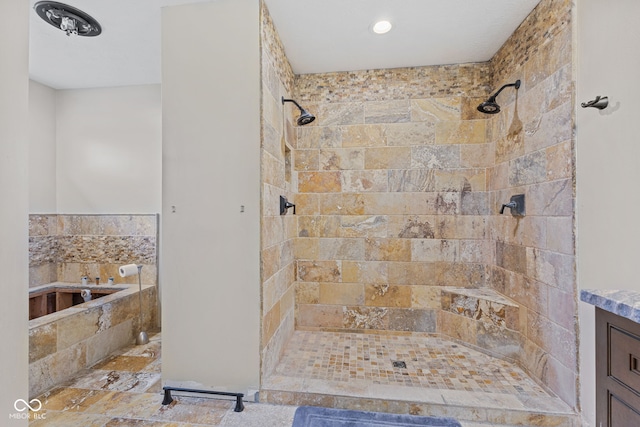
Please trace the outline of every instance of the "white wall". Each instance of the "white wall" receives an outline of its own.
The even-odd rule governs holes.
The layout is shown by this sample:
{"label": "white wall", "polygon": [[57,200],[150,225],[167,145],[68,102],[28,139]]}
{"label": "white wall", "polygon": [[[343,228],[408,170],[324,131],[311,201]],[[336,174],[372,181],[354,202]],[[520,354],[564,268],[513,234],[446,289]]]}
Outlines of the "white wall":
{"label": "white wall", "polygon": [[162,32],[163,168],[162,251],[161,273],[163,278],[163,353],[162,376],[165,384],[245,392],[259,386],[260,292],[260,88],[259,0],[218,0],[210,3],[170,7],[163,9]]}
{"label": "white wall", "polygon": [[[640,123],[638,117],[640,110],[640,56],[636,53],[640,42],[640,3],[636,0],[581,0],[576,2],[578,18],[577,43],[578,51],[577,110],[577,243],[578,285],[580,289],[629,289],[640,290],[637,268],[640,236],[640,222],[637,217],[640,210]],[[590,425],[595,424],[595,374],[594,307],[580,303],[580,315],[581,395],[583,412]],[[592,108],[582,109],[579,104],[593,99],[596,95],[609,96],[610,106],[602,112]]]}
{"label": "white wall", "polygon": [[56,122],[57,132],[56,173],[57,213],[152,213],[161,210],[161,183],[162,131],[161,90],[159,85],[135,86],[97,89],[60,90],[56,95]]}
{"label": "white wall", "polygon": [[28,286],[28,233],[27,228],[28,206],[28,28],[29,3],[22,0],[2,0],[3,15],[10,17],[0,27],[0,268],[2,272],[2,298],[4,302],[0,311],[0,376],[2,383],[0,390],[0,417],[3,425],[12,426],[27,425],[27,420],[10,420],[9,415],[16,412],[13,405],[16,399],[28,399],[28,308],[26,294]]}
{"label": "white wall", "polygon": [[30,80],[29,85],[29,213],[56,213],[56,90],[34,81]]}

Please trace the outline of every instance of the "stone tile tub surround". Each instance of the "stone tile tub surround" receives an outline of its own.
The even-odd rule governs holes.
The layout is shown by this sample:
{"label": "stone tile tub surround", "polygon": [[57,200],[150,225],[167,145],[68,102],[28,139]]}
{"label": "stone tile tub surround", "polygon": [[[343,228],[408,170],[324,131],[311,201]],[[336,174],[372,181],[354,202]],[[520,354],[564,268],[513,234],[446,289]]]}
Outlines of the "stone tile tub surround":
{"label": "stone tile tub surround", "polygon": [[[157,323],[156,287],[152,285],[143,285],[142,293],[143,299],[144,324],[140,329],[139,318],[138,284],[119,284],[115,286],[87,286],[81,288],[100,290],[117,288],[121,291],[41,317],[29,321],[29,395],[33,397],[58,385],[122,347],[132,343],[140,330],[152,331]],[[33,288],[34,293],[49,286],[64,287],[72,287],[67,283],[55,283]]]}
{"label": "stone tile tub surround", "polygon": [[93,283],[96,277],[101,277],[101,283],[106,283],[109,276],[114,278],[116,283],[123,283],[125,279],[119,277],[118,266],[132,263],[143,264],[142,281],[146,284],[157,284],[157,236],[158,224],[157,215],[151,214],[95,215],[91,214],[30,214],[29,219],[29,283],[31,287],[58,281],[70,283],[80,283],[80,277],[87,275]]}
{"label": "stone tile tub surround", "polygon": [[595,290],[581,290],[580,295],[580,300],[609,312],[636,322],[640,324],[640,292],[629,290],[608,290],[599,289]]}
{"label": "stone tile tub surround", "polygon": [[[469,325],[467,317],[441,310],[442,287],[489,288],[507,297],[519,307],[517,329],[508,334],[520,364],[531,375],[577,409],[576,293],[573,224],[574,140],[571,55],[571,2],[543,0],[489,63],[295,76],[296,98],[319,117],[313,124],[299,129],[293,164],[298,176],[296,260],[296,327],[300,329],[417,332],[459,331],[458,339],[501,353],[505,343],[482,324]],[[523,83],[519,91],[505,91],[498,99],[504,111],[493,117],[480,114],[474,108],[499,86],[520,78]],[[527,216],[521,220],[498,214],[501,204],[520,192],[527,196]]]}

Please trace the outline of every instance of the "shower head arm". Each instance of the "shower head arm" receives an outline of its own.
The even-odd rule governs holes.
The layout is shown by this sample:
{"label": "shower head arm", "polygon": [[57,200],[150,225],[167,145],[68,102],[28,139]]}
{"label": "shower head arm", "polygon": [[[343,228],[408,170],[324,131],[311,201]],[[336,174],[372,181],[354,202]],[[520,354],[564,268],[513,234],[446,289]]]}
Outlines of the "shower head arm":
{"label": "shower head arm", "polygon": [[490,103],[491,102],[495,102],[496,97],[501,93],[501,91],[508,87],[514,87],[518,90],[521,84],[521,81],[517,79],[515,83],[507,84],[503,85],[496,93],[489,98]]}
{"label": "shower head arm", "polygon": [[292,99],[285,99],[283,96],[282,99],[281,97],[283,106],[285,103],[286,102],[290,102],[294,103],[299,110],[303,113],[307,112],[294,100]]}

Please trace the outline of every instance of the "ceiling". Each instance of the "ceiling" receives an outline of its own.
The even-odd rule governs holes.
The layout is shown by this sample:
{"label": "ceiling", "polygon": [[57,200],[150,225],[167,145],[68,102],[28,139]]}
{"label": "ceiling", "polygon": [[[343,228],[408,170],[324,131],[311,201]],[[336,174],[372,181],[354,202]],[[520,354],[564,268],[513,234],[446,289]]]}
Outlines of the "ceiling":
{"label": "ceiling", "polygon": [[[417,66],[487,61],[491,58],[540,0],[265,0],[284,45],[286,53],[296,74]],[[160,27],[161,7],[187,3],[199,3],[211,0],[62,0],[68,4],[84,11],[99,21],[103,31],[99,37],[67,37],[65,33],[42,21],[32,8],[30,16],[30,74],[32,79],[57,89],[104,87],[160,83]],[[386,35],[375,35],[370,29],[373,23],[381,19],[390,20],[394,26]],[[38,0],[30,0],[32,6]]]}

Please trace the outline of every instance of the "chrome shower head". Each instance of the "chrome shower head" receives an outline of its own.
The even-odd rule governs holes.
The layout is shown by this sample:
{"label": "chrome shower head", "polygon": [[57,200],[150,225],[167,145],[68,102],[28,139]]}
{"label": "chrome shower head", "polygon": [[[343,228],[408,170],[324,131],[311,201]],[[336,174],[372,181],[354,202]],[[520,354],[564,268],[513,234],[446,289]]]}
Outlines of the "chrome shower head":
{"label": "chrome shower head", "polygon": [[297,118],[296,122],[298,126],[303,126],[308,124],[314,121],[316,117],[305,109],[300,106],[295,100],[291,99],[286,99],[282,96],[282,105],[286,102],[290,102],[294,103],[301,113],[299,117]]}
{"label": "chrome shower head", "polygon": [[496,103],[496,98],[504,88],[513,86],[516,90],[520,88],[521,81],[517,79],[515,83],[507,84],[503,85],[495,94],[489,97],[486,101],[481,103],[477,108],[477,110],[483,113],[488,114],[496,114],[500,112],[500,106]]}

